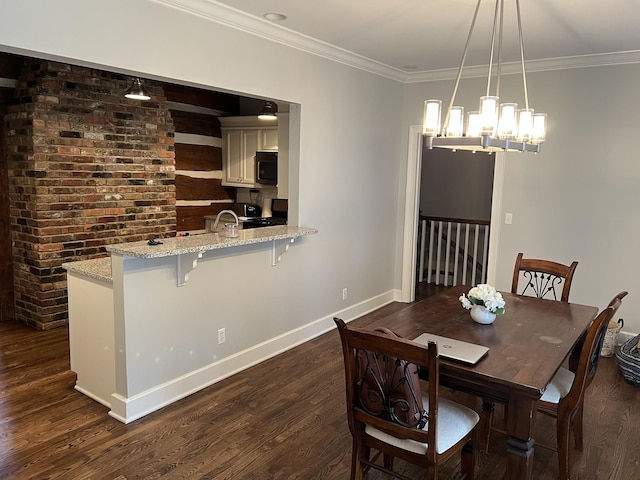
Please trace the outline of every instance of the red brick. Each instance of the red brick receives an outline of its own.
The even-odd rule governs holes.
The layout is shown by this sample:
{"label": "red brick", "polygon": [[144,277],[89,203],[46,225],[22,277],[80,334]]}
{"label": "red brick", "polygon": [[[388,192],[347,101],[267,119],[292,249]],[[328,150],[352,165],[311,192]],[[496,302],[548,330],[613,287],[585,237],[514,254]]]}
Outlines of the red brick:
{"label": "red brick", "polygon": [[[173,182],[175,163],[173,123],[161,88],[152,82],[147,83],[154,97],[154,109],[125,99],[118,94],[104,91],[124,92],[130,80],[120,75],[44,60],[30,59],[18,82],[22,103],[8,107],[6,143],[9,177],[10,222],[14,241],[14,280],[17,318],[26,324],[43,329],[64,324],[67,316],[66,277],[60,266],[65,262],[104,256],[103,246],[115,243],[144,240],[150,235],[170,235],[176,232],[175,189],[163,182]],[[74,90],[66,90],[67,81],[75,84]],[[156,172],[166,172],[162,178],[155,177]]]}

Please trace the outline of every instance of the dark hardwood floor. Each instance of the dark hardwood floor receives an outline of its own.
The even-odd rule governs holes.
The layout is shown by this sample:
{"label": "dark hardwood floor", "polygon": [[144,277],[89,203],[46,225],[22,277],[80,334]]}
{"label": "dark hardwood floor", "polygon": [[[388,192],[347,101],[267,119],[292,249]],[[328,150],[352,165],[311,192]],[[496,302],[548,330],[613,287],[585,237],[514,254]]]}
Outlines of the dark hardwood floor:
{"label": "dark hardwood floor", "polygon": [[[108,416],[106,408],[74,390],[75,375],[69,369],[68,331],[64,328],[40,332],[15,323],[0,323],[0,479],[91,479],[122,480],[145,479],[314,479],[343,480],[349,478],[351,441],[346,422],[342,359],[338,335],[335,330],[260,364],[128,425],[124,425]],[[572,470],[576,479],[639,479],[640,465],[640,389],[624,382],[613,358],[604,358],[586,398],[584,452],[571,451]],[[504,438],[497,434],[492,438],[490,453],[479,455],[476,479],[501,479],[505,469],[503,460]],[[537,449],[534,465],[534,479],[551,480],[558,474],[554,452]],[[405,308],[406,304],[393,303],[356,321],[359,325],[377,325],[385,314]],[[553,442],[554,425],[550,418],[539,416],[538,437],[549,443]],[[442,468],[442,478],[458,479],[459,465],[452,460]],[[446,390],[445,394],[479,409],[477,399]],[[408,476],[418,479],[425,478],[425,472],[398,462]],[[368,478],[372,480],[388,478],[374,472]]]}

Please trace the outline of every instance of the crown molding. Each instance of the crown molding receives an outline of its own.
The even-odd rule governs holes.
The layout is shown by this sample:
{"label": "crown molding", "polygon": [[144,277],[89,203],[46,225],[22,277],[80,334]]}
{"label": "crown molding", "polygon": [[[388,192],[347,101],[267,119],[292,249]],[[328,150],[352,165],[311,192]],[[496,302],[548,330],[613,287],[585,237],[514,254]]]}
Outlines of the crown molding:
{"label": "crown molding", "polygon": [[[149,0],[158,3],[257,36],[349,66],[404,83],[413,83],[456,79],[458,68],[416,72],[407,72],[310,37],[212,0]],[[526,73],[589,67],[640,63],[640,50],[617,52],[526,61]],[[463,78],[485,77],[487,73],[487,65],[464,67]],[[521,73],[521,62],[503,63],[501,73],[505,75]]]}
{"label": "crown molding", "polygon": [[[591,67],[640,63],[640,49],[631,51],[607,53],[535,60],[526,60],[525,64],[527,73]],[[406,76],[405,83],[414,83],[456,79],[458,68],[411,73]],[[488,65],[464,67],[462,78],[468,78],[487,77]],[[522,74],[521,62],[513,62],[503,63],[501,67],[501,75]]]}
{"label": "crown molding", "polygon": [[340,63],[395,80],[404,82],[407,76],[406,72],[313,38],[291,30],[264,19],[249,14],[212,0],[150,0],[156,3],[180,10],[223,25],[227,26],[303,51]]}

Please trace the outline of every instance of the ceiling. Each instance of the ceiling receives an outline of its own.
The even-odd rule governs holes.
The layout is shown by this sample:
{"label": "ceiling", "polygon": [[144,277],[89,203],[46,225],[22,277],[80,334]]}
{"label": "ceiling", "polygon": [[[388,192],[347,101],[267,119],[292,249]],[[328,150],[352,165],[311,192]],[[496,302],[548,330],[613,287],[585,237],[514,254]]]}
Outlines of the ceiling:
{"label": "ceiling", "polygon": [[[334,47],[334,55],[352,56],[358,61],[372,64],[404,76],[447,69],[457,69],[477,0],[327,0],[317,1],[281,0],[157,0],[163,3],[189,10],[226,9],[235,15],[235,24],[243,24],[242,16],[253,24],[247,29],[264,34],[270,27],[272,37],[288,43],[295,43],[292,33],[299,33],[297,41],[306,45],[314,39]],[[585,56],[597,55],[601,63],[628,63],[601,59],[602,55],[614,52],[633,52],[634,62],[640,57],[640,29],[637,22],[640,17],[640,2],[632,0],[521,0],[521,10],[526,62],[560,58],[570,62],[585,62]],[[488,65],[491,29],[495,4],[489,0],[483,0],[465,65]],[[503,62],[519,62],[516,23],[515,0],[506,0]],[[263,13],[278,13],[288,16],[284,21],[274,22],[263,19]]]}

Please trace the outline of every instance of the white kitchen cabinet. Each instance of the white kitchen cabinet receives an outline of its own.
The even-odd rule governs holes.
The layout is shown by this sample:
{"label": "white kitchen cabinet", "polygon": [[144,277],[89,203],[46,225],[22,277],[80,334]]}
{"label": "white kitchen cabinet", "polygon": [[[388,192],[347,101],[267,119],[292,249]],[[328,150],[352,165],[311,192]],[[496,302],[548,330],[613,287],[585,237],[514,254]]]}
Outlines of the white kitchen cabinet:
{"label": "white kitchen cabinet", "polygon": [[220,121],[222,125],[223,149],[223,173],[222,184],[227,186],[246,187],[260,187],[255,182],[255,151],[271,150],[278,151],[278,130],[277,121],[263,121],[253,117],[222,117]]}
{"label": "white kitchen cabinet", "polygon": [[223,168],[224,172],[222,185],[248,186],[253,186],[255,182],[255,171],[254,160],[255,154],[258,149],[260,135],[258,130],[240,130],[233,129],[224,132],[224,141],[223,145],[224,163]]}
{"label": "white kitchen cabinet", "polygon": [[275,128],[261,129],[260,142],[258,149],[262,151],[266,150],[277,151],[278,149],[278,127]]}

